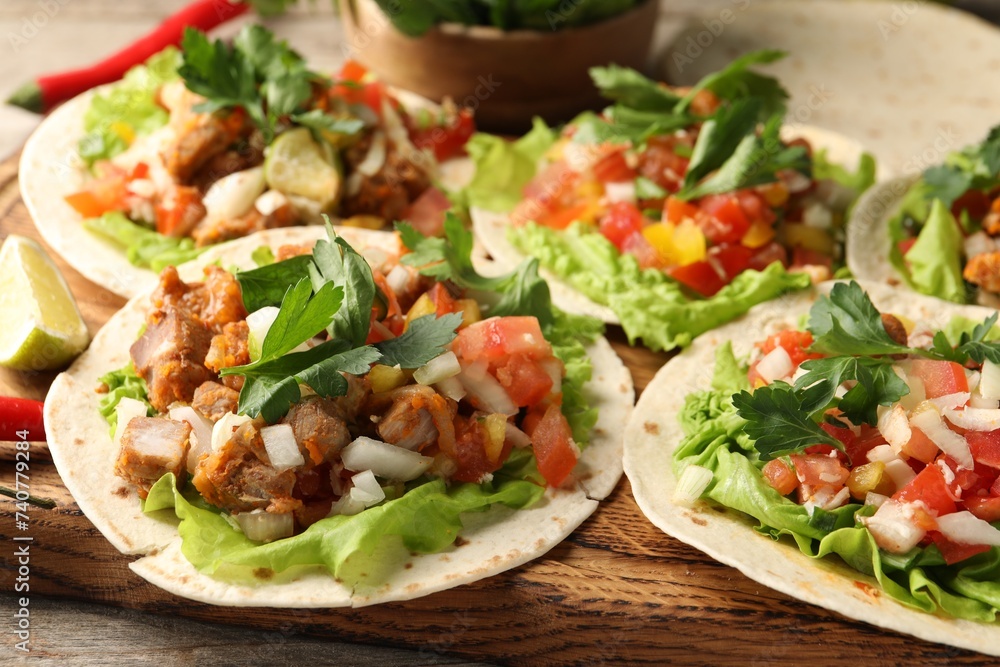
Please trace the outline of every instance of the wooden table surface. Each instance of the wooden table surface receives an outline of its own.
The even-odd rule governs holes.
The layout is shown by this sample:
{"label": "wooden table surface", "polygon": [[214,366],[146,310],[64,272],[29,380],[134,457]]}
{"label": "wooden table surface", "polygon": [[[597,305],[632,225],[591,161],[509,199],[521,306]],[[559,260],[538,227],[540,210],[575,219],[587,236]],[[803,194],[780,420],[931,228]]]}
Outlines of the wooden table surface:
{"label": "wooden table surface", "polygon": [[[510,664],[663,664],[823,664],[845,660],[868,664],[980,664],[988,661],[980,655],[882,631],[776,593],[659,532],[637,511],[626,479],[588,522],[546,556],[500,576],[417,600],[356,610],[278,610],[217,608],[177,598],[145,583],[127,569],[128,558],[119,555],[82,515],[69,496],[39,442],[32,447],[31,489],[46,505],[30,508],[32,658],[53,664],[172,664],[176,662],[234,664],[335,663],[345,665],[454,663],[463,659]],[[0,163],[0,240],[13,232],[38,238],[17,191],[15,158]],[[93,333],[124,301],[92,284],[57,259]],[[7,619],[15,608],[14,505],[0,500],[0,599]],[[0,394],[42,399],[53,375],[16,373],[0,369]],[[631,369],[639,391],[667,357],[625,347],[619,331],[609,333]],[[136,3],[107,21],[129,25],[132,33],[180,3],[172,0],[150,7]],[[66,14],[95,26],[105,20],[95,9],[125,7],[126,3],[103,0],[79,0],[59,5]],[[0,11],[0,30],[40,6],[33,0],[5,0]],[[0,646],[0,664],[22,656],[14,648],[13,622],[6,620]],[[12,488],[14,475],[11,447],[0,444],[0,486]],[[315,21],[292,18],[285,23],[306,25]],[[13,73],[9,59],[0,68]]]}

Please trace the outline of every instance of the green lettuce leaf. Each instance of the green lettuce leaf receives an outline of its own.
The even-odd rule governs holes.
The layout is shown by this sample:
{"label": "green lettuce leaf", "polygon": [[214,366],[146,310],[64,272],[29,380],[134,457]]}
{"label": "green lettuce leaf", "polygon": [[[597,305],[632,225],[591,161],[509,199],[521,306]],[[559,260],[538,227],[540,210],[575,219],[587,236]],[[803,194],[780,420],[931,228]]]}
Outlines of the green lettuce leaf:
{"label": "green lettuce leaf", "polygon": [[180,520],[178,530],[183,540],[182,553],[200,572],[238,581],[254,581],[263,570],[278,573],[297,566],[321,566],[333,576],[353,584],[364,575],[348,564],[354,557],[364,559],[379,550],[380,560],[384,558],[383,549],[405,556],[405,552],[424,553],[439,552],[454,542],[462,527],[461,514],[484,511],[496,503],[516,509],[530,507],[542,497],[545,488],[531,481],[511,478],[511,472],[531,476],[532,466],[520,456],[494,475],[494,483],[464,484],[447,489],[441,480],[428,481],[408,490],[405,494],[352,516],[339,515],[320,520],[298,535],[266,544],[254,543],[232,526],[223,515],[209,508],[194,491],[179,492],[173,474],[166,474],[152,487],[143,507],[146,514],[171,509]]}
{"label": "green lettuce leaf", "polygon": [[531,131],[516,141],[510,142],[500,137],[482,133],[474,134],[465,147],[476,168],[476,173],[466,190],[469,205],[494,211],[509,211],[521,200],[523,188],[535,174],[539,159],[555,142],[558,135],[540,119],[536,117]]}
{"label": "green lettuce leaf", "polygon": [[192,238],[179,239],[165,236],[131,221],[121,212],[116,211],[106,213],[100,217],[84,220],[83,225],[85,229],[116,243],[125,248],[127,259],[135,266],[149,268],[157,272],[169,265],[175,266],[195,258],[203,252],[206,248],[196,248]]}
{"label": "green lettuce leaf", "polygon": [[113,85],[108,92],[95,95],[84,115],[84,135],[77,146],[80,154],[89,167],[96,161],[109,159],[127,149],[135,137],[148,134],[166,124],[169,116],[166,110],[156,102],[156,93],[162,85],[177,78],[177,68],[180,63],[180,52],[175,48],[169,47],[163,51],[153,56],[144,64],[130,69],[121,81]]}
{"label": "green lettuce leaf", "polygon": [[778,262],[761,271],[746,270],[712,298],[702,299],[688,297],[678,284],[659,270],[640,268],[634,257],[622,254],[603,236],[576,224],[561,232],[531,223],[509,231],[511,241],[525,254],[537,258],[540,264],[595,302],[609,306],[619,318],[631,342],[641,339],[647,347],[656,350],[668,350],[689,345],[693,338],[741,315],[754,305],[773,299],[787,291],[809,287],[810,281],[806,274],[788,273]]}
{"label": "green lettuce leaf", "polygon": [[144,379],[138,376],[131,361],[121,369],[109,372],[99,378],[100,382],[106,386],[108,390],[101,398],[99,402],[99,412],[109,424],[112,437],[117,425],[117,414],[115,410],[120,401],[126,397],[141,401],[147,405],[147,416],[154,416],[156,412],[148,401],[148,388]]}
{"label": "green lettuce leaf", "polygon": [[913,245],[905,257],[905,276],[912,287],[920,292],[958,303],[966,303],[968,298],[962,275],[961,259],[962,255],[962,235],[954,217],[945,205],[938,199],[931,206],[930,214]]}

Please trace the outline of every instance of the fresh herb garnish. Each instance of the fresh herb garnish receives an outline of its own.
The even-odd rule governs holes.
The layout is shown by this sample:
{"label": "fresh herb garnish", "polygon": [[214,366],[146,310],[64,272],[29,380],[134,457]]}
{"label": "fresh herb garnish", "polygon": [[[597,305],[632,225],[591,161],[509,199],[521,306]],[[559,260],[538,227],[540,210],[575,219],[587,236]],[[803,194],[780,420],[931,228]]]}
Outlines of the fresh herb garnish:
{"label": "fresh herb garnish", "polygon": [[802,410],[810,414],[827,409],[833,402],[837,390],[842,383],[850,381],[856,382],[837,403],[837,407],[852,424],[868,423],[874,426],[877,422],[877,405],[890,406],[909,393],[907,385],[893,369],[890,360],[867,357],[839,356],[804,361],[800,367],[807,372],[796,381],[794,388],[802,397]]}
{"label": "fresh herb garnish", "polygon": [[803,408],[801,394],[785,383],[776,382],[752,392],[743,391],[733,396],[733,403],[741,417],[748,421],[744,430],[754,441],[754,446],[760,454],[761,459],[766,461],[777,457],[796,452],[816,444],[827,444],[843,451],[843,444],[824,431]]}
{"label": "fresh herb garnish", "polygon": [[1000,184],[1000,126],[995,126],[981,144],[968,147],[947,157],[945,164],[932,167],[926,170],[923,175],[922,194],[926,200],[940,199],[948,209],[968,190],[988,191]]}
{"label": "fresh herb garnish", "polygon": [[438,317],[428,315],[420,317],[412,321],[404,333],[397,337],[375,344],[382,356],[380,363],[391,366],[399,366],[403,368],[418,368],[443,353],[445,348],[456,336],[455,332],[462,323],[462,313],[451,313]]}
{"label": "fresh herb garnish", "polygon": [[308,268],[312,261],[311,256],[297,256],[282,261],[264,265],[252,270],[236,272],[235,276],[241,288],[244,304],[248,312],[253,312],[267,306],[279,306],[289,286],[294,285],[301,276],[308,275]]}
{"label": "fresh herb garnish", "polygon": [[987,360],[1000,365],[1000,346],[994,341],[987,340],[987,336],[991,333],[999,316],[996,312],[983,322],[976,325],[971,333],[963,332],[957,346],[952,346],[945,333],[940,330],[934,337],[931,351],[944,359],[963,364],[970,359],[980,365]]}
{"label": "fresh herb garnish", "polygon": [[835,284],[829,295],[820,297],[810,312],[808,328],[814,337],[813,351],[834,355],[861,355],[866,356],[879,355],[906,354],[912,352],[909,347],[897,343],[890,338],[882,323],[880,314],[859,284],[852,282]]}

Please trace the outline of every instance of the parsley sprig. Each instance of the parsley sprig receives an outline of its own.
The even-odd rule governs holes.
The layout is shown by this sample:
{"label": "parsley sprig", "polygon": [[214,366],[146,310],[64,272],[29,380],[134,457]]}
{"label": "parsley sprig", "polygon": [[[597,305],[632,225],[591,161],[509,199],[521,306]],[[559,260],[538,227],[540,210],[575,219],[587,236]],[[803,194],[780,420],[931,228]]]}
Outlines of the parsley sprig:
{"label": "parsley sprig", "polygon": [[996,126],[990,132],[987,137],[981,144],[965,148],[948,156],[944,165],[933,166],[923,173],[923,195],[929,202],[939,198],[948,207],[969,190],[988,191],[1000,184],[1000,126]]}
{"label": "parsley sprig", "polygon": [[[369,264],[328,225],[329,240],[318,241],[311,256],[298,257],[237,274],[247,309],[252,311],[264,306],[279,305],[279,312],[261,344],[261,357],[251,364],[223,369],[221,375],[242,375],[245,379],[239,400],[239,414],[263,417],[269,424],[278,421],[301,397],[300,383],[307,385],[320,396],[330,397],[344,395],[349,387],[343,373],[364,375],[372,364],[379,362],[404,368],[417,368],[440,355],[454,338],[461,321],[461,314],[450,314],[439,318],[429,315],[414,320],[401,336],[372,345],[366,344],[373,306],[380,295]],[[295,348],[325,330],[330,335],[328,340],[306,351],[294,352]],[[282,295],[276,305],[276,294]]]}
{"label": "parsley sprig", "polygon": [[[987,359],[1000,364],[1000,342],[988,340],[999,317],[995,314],[962,335],[957,345],[952,345],[943,331],[937,334],[930,349],[911,348],[893,341],[885,331],[880,314],[858,283],[837,283],[828,296],[821,297],[811,308],[808,327],[814,338],[811,350],[832,356],[802,362],[801,367],[806,372],[792,385],[776,382],[751,392],[743,391],[733,396],[733,403],[741,417],[747,421],[746,430],[763,460],[797,452],[816,444],[827,444],[843,451],[843,445],[820,427],[822,421],[839,422],[828,412],[833,408],[853,424],[877,424],[878,406],[891,406],[909,393],[909,388],[893,368],[893,355],[906,354],[965,364],[971,361],[980,364]],[[837,390],[847,381],[853,385],[838,399]]]}

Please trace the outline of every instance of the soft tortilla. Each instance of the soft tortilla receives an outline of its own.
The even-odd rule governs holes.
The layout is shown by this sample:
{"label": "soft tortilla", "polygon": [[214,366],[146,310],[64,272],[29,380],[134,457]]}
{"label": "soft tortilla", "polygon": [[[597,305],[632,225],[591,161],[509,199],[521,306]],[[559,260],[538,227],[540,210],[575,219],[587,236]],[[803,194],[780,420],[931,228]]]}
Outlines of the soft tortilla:
{"label": "soft tortilla", "polygon": [[[83,119],[94,95],[104,93],[113,83],[84,93],[60,106],[40,124],[25,145],[19,165],[19,178],[22,198],[42,237],[72,267],[93,282],[123,297],[129,298],[151,291],[157,283],[157,274],[151,270],[132,265],[120,246],[84,229],[81,216],[65,202],[64,197],[82,189],[91,178],[85,164],[78,154],[78,143],[84,135]],[[440,166],[439,180],[446,189],[455,190],[465,186],[471,176],[471,162],[466,159],[450,160]],[[409,108],[438,109],[437,105],[417,95],[403,91],[395,91]]]}
{"label": "soft tortilla", "polygon": [[[476,237],[501,270],[511,270],[524,259],[524,255],[508,239],[508,214],[473,207],[470,212]],[[861,145],[853,140],[825,129],[804,125],[789,125],[782,129],[782,137],[789,140],[799,137],[807,139],[814,147],[826,149],[828,159],[832,162],[852,167],[858,163],[864,151]],[[609,307],[596,303],[544,268],[539,272],[548,281],[554,304],[568,312],[592,316],[610,324],[620,324],[617,316]]]}
{"label": "soft tortilla", "polygon": [[[133,299],[98,332],[89,350],[54,381],[45,403],[45,420],[50,450],[61,477],[84,513],[121,553],[142,556],[129,566],[143,578],[172,593],[211,604],[242,606],[300,607],[358,606],[413,598],[494,575],[544,554],[578,527],[613,489],[621,474],[621,426],[631,414],[634,397],[631,376],[605,339],[598,340],[589,350],[595,371],[587,389],[592,404],[599,409],[599,421],[575,471],[575,482],[555,491],[550,488],[537,506],[516,512],[500,507],[479,515],[468,515],[462,537],[468,542],[439,554],[414,556],[384,564],[372,558],[371,577],[376,582],[352,587],[336,581],[319,567],[285,572],[258,586],[232,585],[201,574],[182,556],[176,518],[154,518],[142,513],[136,492],[113,474],[113,462],[118,452],[98,411],[99,394],[94,391],[100,376],[129,362],[128,348],[143,323],[149,295],[142,295]],[[269,231],[211,249],[197,261],[180,267],[181,278],[197,281],[204,265],[220,259],[222,266],[253,267],[249,254],[264,244],[275,249],[285,244],[313,242],[325,236],[325,230],[316,226]],[[399,243],[396,234],[354,229],[337,230],[360,251],[366,245],[392,249]]]}
{"label": "soft tortilla", "polygon": [[[716,347],[729,340],[738,359],[746,357],[756,342],[782,329],[794,328],[816,299],[816,289],[753,308],[745,317],[699,337],[692,346],[666,364],[644,391],[625,432],[624,466],[636,501],[649,520],[666,533],[741,571],[749,578],[798,599],[840,613],[846,617],[932,641],[1000,656],[1000,627],[922,613],[906,607],[881,593],[876,580],[847,567],[840,559],[813,560],[800,553],[791,540],[775,541],[752,530],[757,521],[739,512],[700,500],[690,509],[676,505],[670,500],[678,482],[672,472],[672,454],[684,436],[677,418],[688,392],[710,389]],[[894,291],[883,285],[863,283],[878,308],[943,327],[955,314],[982,320],[994,311],[974,306],[946,306],[934,298]],[[827,294],[834,283],[826,282],[818,289]]]}
{"label": "soft tortilla", "polygon": [[848,266],[854,276],[860,280],[880,282],[907,288],[907,284],[889,260],[892,243],[889,232],[888,222],[896,215],[907,192],[919,176],[904,176],[877,184],[864,193],[853,210],[847,229],[845,252]]}

